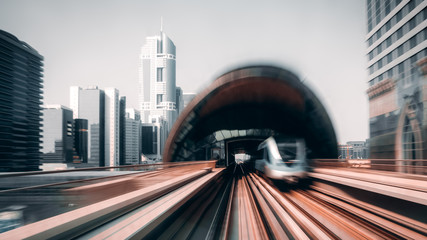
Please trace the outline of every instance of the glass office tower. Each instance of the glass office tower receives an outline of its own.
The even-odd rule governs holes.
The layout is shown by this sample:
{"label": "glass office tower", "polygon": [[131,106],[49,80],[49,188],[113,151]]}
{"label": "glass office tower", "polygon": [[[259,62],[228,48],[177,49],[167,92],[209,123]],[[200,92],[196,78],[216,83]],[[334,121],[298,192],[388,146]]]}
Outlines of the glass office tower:
{"label": "glass office tower", "polygon": [[36,50],[26,43],[21,41],[10,33],[0,30],[0,171],[34,171],[39,169],[41,157],[41,136],[42,110],[41,106],[42,102],[43,64],[43,57]]}
{"label": "glass office tower", "polygon": [[368,81],[369,87],[367,91],[369,100],[370,146],[370,158],[403,159],[422,159],[427,157],[426,133],[427,117],[426,105],[427,97],[426,72],[427,40],[427,20],[427,1],[417,0],[406,1],[398,0],[367,0],[367,23],[368,33],[366,37],[368,65]]}

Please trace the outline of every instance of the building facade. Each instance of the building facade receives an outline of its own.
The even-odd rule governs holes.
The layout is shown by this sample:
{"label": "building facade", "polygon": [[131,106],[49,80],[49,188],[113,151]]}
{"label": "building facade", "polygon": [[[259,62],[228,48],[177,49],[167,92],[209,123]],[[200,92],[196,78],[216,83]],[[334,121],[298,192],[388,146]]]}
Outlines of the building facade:
{"label": "building facade", "polygon": [[181,88],[179,87],[177,87],[176,90],[176,104],[177,110],[176,108],[177,116],[177,118],[182,111],[183,111],[184,107],[183,92]]}
{"label": "building facade", "polygon": [[43,109],[42,143],[43,163],[69,163],[73,162],[73,113],[71,109],[61,105],[46,105]]}
{"label": "building facade", "polygon": [[368,81],[369,87],[367,91],[369,99],[370,147],[370,159],[422,159],[427,157],[427,107],[426,103],[427,99],[426,72],[425,64],[427,55],[427,20],[427,1],[417,0],[391,0],[387,1],[377,0],[367,0],[368,33],[366,39],[368,47],[366,51],[368,59]]}
{"label": "building facade", "polygon": [[339,158],[342,159],[366,159],[368,158],[369,150],[367,142],[363,141],[350,141],[345,144],[339,144]]}
{"label": "building facade", "polygon": [[127,108],[126,111],[126,115],[125,122],[126,120],[125,129],[126,142],[125,149],[125,164],[135,165],[140,163],[141,155],[141,126],[140,115],[139,111],[131,108]]}
{"label": "building facade", "polygon": [[143,123],[152,123],[154,119],[161,118],[165,119],[167,130],[169,132],[177,116],[176,95],[176,49],[174,44],[168,36],[161,30],[160,35],[156,36],[147,37],[145,44],[142,48],[140,57],[139,78],[139,90],[138,103]]}
{"label": "building facade", "polygon": [[105,93],[96,86],[83,89],[76,86],[70,87],[70,106],[73,111],[73,117],[87,119],[88,121],[88,151],[89,149],[88,163],[99,166],[105,166],[105,97]]}
{"label": "building facade", "polygon": [[74,119],[74,125],[73,129],[74,131],[74,136],[73,163],[88,163],[88,120],[86,119]]}
{"label": "building facade", "polygon": [[120,164],[120,112],[119,91],[115,88],[106,88],[105,91],[105,166],[119,166]]}
{"label": "building facade", "polygon": [[34,48],[7,32],[0,30],[0,102],[0,171],[32,171],[39,170],[41,155],[41,137],[42,109],[43,57]]}
{"label": "building facade", "polygon": [[162,161],[162,156],[164,144],[166,140],[167,134],[165,126],[165,122],[161,118],[152,123],[142,123],[141,130],[141,150],[143,155],[149,159],[157,161]]}
{"label": "building facade", "polygon": [[119,104],[120,104],[119,109],[119,136],[120,140],[119,141],[119,164],[121,165],[125,165],[126,161],[126,96],[121,96]]}

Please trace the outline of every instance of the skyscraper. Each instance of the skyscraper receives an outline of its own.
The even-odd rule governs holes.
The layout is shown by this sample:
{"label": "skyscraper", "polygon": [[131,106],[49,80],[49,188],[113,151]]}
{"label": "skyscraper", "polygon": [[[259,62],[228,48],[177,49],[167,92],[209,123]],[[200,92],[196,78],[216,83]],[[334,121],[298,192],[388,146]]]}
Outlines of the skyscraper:
{"label": "skyscraper", "polygon": [[88,120],[86,119],[74,119],[74,151],[73,162],[78,163],[88,163]]}
{"label": "skyscraper", "polygon": [[115,88],[106,88],[105,91],[105,166],[120,166],[119,156],[120,158],[120,133],[119,129],[120,125],[120,112],[119,95],[119,91]]}
{"label": "skyscraper", "polygon": [[147,37],[145,45],[142,48],[140,59],[139,78],[139,95],[138,100],[139,108],[141,112],[141,116],[143,123],[152,123],[154,118],[162,118],[166,121],[167,129],[168,133],[177,116],[176,109],[177,108],[176,103],[176,49],[174,44],[168,36],[161,30],[160,35],[156,36]]}
{"label": "skyscraper", "polygon": [[120,138],[119,143],[120,148],[119,151],[119,164],[121,165],[125,165],[126,161],[126,98],[127,97],[124,96],[120,97],[120,101],[119,118],[120,118],[119,137]]}
{"label": "skyscraper", "polygon": [[99,166],[105,166],[105,95],[104,91],[99,89],[96,86],[85,89],[75,86],[70,88],[70,106],[73,111],[73,117],[87,119],[89,127],[88,130],[88,135],[89,163]]}
{"label": "skyscraper", "polygon": [[368,47],[366,52],[368,59],[368,79],[369,87],[367,91],[369,99],[370,147],[370,158],[422,159],[427,157],[427,97],[427,82],[426,78],[427,34],[426,24],[427,12],[427,1],[417,0],[390,0],[386,1],[380,0],[367,0],[368,33],[366,39]]}
{"label": "skyscraper", "polygon": [[183,92],[181,88],[180,87],[176,87],[176,107],[177,117],[178,117],[180,113],[181,113],[184,108]]}
{"label": "skyscraper", "polygon": [[39,170],[41,154],[40,150],[42,113],[41,103],[42,97],[43,57],[36,50],[26,43],[21,41],[10,33],[0,30],[0,102],[0,171],[30,171]]}
{"label": "skyscraper", "polygon": [[73,162],[73,115],[72,110],[64,106],[60,105],[46,105],[43,110],[43,124],[42,141],[43,163],[69,163]]}
{"label": "skyscraper", "polygon": [[126,145],[124,146],[125,152],[125,164],[130,164],[132,165],[139,164],[141,156],[140,151],[141,153],[141,126],[140,115],[139,111],[131,108],[127,108],[126,111],[126,115],[125,122],[126,120],[125,129]]}

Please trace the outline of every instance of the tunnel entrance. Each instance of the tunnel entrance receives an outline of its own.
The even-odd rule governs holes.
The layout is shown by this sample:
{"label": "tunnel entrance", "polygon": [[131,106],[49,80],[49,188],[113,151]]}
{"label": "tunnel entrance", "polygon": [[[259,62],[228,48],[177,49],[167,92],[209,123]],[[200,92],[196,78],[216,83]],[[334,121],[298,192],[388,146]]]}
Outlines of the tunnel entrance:
{"label": "tunnel entrance", "polygon": [[301,82],[297,76],[285,69],[271,66],[249,66],[231,71],[219,77],[208,87],[195,97],[179,117],[172,129],[166,143],[163,160],[166,162],[217,159],[226,165],[230,164],[230,155],[240,148],[247,150],[253,148],[263,140],[271,136],[280,134],[292,137],[305,139],[311,158],[337,158],[338,154],[335,132],[329,117],[323,106],[310,89]]}

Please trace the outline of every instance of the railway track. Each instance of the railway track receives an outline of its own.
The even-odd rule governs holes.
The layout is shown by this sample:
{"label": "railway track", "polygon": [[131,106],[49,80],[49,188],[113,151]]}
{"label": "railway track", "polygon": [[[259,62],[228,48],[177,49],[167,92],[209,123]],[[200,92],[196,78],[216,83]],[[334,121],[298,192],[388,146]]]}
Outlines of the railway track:
{"label": "railway track", "polygon": [[[225,239],[426,239],[427,233],[426,224],[399,215],[354,199],[314,186],[302,189],[291,187],[276,186],[264,178],[246,170],[244,165],[236,165],[232,169],[205,169],[194,172],[183,172],[181,176],[175,176],[162,183],[158,183],[121,196],[127,199],[119,201],[119,197],[109,199],[102,203],[103,208],[97,204],[91,205],[74,213],[66,213],[74,218],[44,232],[29,235],[28,239],[46,238],[61,239],[71,238],[82,239]],[[27,227],[34,232],[35,228]],[[57,234],[60,228],[61,234]]]}
{"label": "railway track", "polygon": [[235,199],[237,203],[231,204],[234,208],[235,221],[228,223],[232,225],[229,237],[243,239],[427,239],[427,228],[426,224],[416,221],[368,204],[315,187],[308,189],[291,188],[286,191],[282,191],[261,177],[245,170],[243,165],[239,165],[240,174],[236,179]]}

